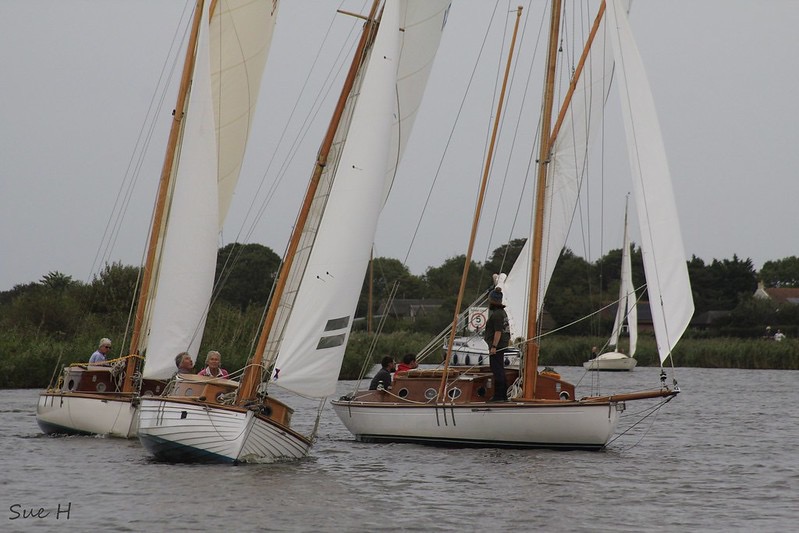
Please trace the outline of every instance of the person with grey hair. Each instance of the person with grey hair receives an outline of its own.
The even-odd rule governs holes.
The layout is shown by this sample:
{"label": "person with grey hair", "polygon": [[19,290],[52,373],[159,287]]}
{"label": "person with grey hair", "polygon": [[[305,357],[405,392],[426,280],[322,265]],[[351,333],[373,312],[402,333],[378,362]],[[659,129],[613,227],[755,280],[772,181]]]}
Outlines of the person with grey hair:
{"label": "person with grey hair", "polygon": [[102,338],[99,343],[98,349],[92,354],[89,360],[89,364],[105,364],[107,360],[107,356],[110,352],[112,345],[111,339],[106,338]]}
{"label": "person with grey hair", "polygon": [[208,351],[205,361],[205,368],[197,375],[218,378],[227,379],[229,375],[227,371],[221,367],[221,354],[217,351]]}
{"label": "person with grey hair", "polygon": [[194,363],[191,356],[188,352],[181,352],[175,357],[175,361],[177,368],[177,374],[193,374]]}

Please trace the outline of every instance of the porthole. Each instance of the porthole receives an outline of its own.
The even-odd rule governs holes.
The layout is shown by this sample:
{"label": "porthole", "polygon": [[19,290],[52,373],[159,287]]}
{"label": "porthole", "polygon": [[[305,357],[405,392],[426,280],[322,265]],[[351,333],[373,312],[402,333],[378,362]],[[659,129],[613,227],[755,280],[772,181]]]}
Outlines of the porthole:
{"label": "porthole", "polygon": [[561,400],[568,400],[570,399],[570,395],[568,391],[562,391],[559,396]]}
{"label": "porthole", "polygon": [[453,354],[452,359],[452,364],[454,365],[458,365],[458,356],[457,354]]}
{"label": "porthole", "polygon": [[461,389],[454,387],[456,388],[452,388],[447,391],[447,396],[451,399],[456,399],[460,397],[461,393]]}
{"label": "porthole", "polygon": [[437,390],[433,388],[429,388],[425,391],[424,395],[427,400],[431,400],[437,397]]}
{"label": "porthole", "polygon": [[478,363],[479,365],[483,365],[484,363],[484,359],[482,355],[481,354],[478,358]]}
{"label": "porthole", "polygon": [[100,383],[97,383],[96,388],[97,392],[101,392],[101,393],[106,391],[106,384],[102,382],[98,382]]}
{"label": "porthole", "polygon": [[70,379],[68,383],[68,389],[71,391],[75,390],[75,388],[76,384],[74,380]]}
{"label": "porthole", "polygon": [[465,365],[468,366],[470,365],[471,361],[470,362],[470,357],[469,355],[465,355],[464,362]]}
{"label": "porthole", "polygon": [[187,411],[181,411],[180,419],[186,419],[187,417]]}
{"label": "porthole", "polygon": [[190,396],[193,395],[193,389],[190,387],[188,387],[185,391],[184,395],[186,396]]}
{"label": "porthole", "polygon": [[479,397],[484,397],[486,394],[486,389],[484,386],[480,386],[477,390],[476,392]]}
{"label": "porthole", "polygon": [[408,396],[409,392],[407,388],[402,388],[397,393],[400,398],[405,398]]}

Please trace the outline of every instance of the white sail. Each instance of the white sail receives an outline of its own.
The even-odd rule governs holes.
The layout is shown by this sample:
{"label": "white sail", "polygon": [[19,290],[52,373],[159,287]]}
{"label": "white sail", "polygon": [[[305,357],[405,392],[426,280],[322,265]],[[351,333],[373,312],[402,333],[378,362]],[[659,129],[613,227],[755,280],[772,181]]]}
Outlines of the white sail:
{"label": "white sail", "polygon": [[215,8],[210,21],[210,48],[211,80],[218,146],[219,218],[220,228],[226,216],[240,172],[245,148],[250,130],[277,15],[278,3],[274,0],[220,0],[213,3]]}
{"label": "white sail", "polygon": [[618,306],[611,337],[609,341],[610,346],[617,347],[621,329],[626,319],[628,325],[629,345],[629,356],[634,357],[637,343],[637,300],[632,278],[631,257],[630,243],[627,214],[627,209],[625,209],[624,232],[622,254]]}
{"label": "white sail", "polygon": [[[544,218],[542,263],[538,314],[543,307],[545,294],[561,252],[566,242],[584,177],[590,140],[601,127],[604,103],[608,93],[612,74],[613,56],[605,50],[605,19],[603,18],[586,59],[584,71],[577,81],[574,95],[565,110],[565,117],[551,152],[551,158],[547,171],[546,197]],[[504,285],[504,301],[510,322],[512,338],[526,336],[529,295],[530,261],[532,250],[532,226],[527,241],[508,275]]]}
{"label": "white sail", "polygon": [[168,214],[153,300],[143,377],[148,378],[169,378],[176,370],[174,357],[182,351],[189,351],[196,360],[213,286],[217,251],[218,221],[217,160],[216,128],[210,82],[210,59],[208,45],[208,7],[210,3],[206,3],[198,37],[196,62],[176,164],[173,168],[174,186],[168,207]]}
{"label": "white sail", "polygon": [[161,241],[146,327],[144,347],[147,355],[143,374],[145,378],[169,378],[175,371],[174,356],[187,350],[196,360],[204,328],[213,287],[219,231],[230,203],[240,170],[275,22],[277,4],[271,0],[221,0],[206,3],[199,31],[191,89],[185,111],[185,122],[179,140],[178,158],[173,169],[173,187],[167,198],[167,219]]}
{"label": "white sail", "polygon": [[402,31],[400,37],[400,56],[397,71],[395,120],[392,129],[388,162],[386,186],[383,203],[387,200],[398,163],[401,159],[416,117],[439,44],[450,6],[451,0],[405,0],[400,3],[400,15]]}
{"label": "white sail", "polygon": [[616,63],[629,156],[641,238],[641,247],[647,282],[647,287],[660,360],[662,364],[687,327],[694,310],[692,295],[669,170],[654,103],[640,55],[632,35],[625,9],[620,0],[610,0],[607,4],[609,25]]}
{"label": "white sail", "polygon": [[[426,38],[420,41],[437,48],[444,19],[444,9],[425,11],[422,0],[402,1],[386,1],[376,39],[350,97],[327,164],[319,191],[315,199],[281,305],[280,315],[270,333],[267,361],[275,359],[274,353],[278,350],[275,367],[278,372],[278,385],[304,395],[322,397],[334,393],[355,310],[369,259],[378,217],[394,174],[393,167],[400,155],[426,81],[432,54],[424,54],[417,73],[410,72],[409,67],[401,68],[406,52],[418,54],[410,44],[411,36],[423,30]],[[408,83],[402,93],[409,114],[401,127],[397,120],[398,76],[404,73]],[[431,12],[435,23],[420,21],[405,27],[406,33],[403,38],[404,15]],[[422,87],[410,91],[411,80]],[[427,32],[435,32],[436,38],[427,37]]]}

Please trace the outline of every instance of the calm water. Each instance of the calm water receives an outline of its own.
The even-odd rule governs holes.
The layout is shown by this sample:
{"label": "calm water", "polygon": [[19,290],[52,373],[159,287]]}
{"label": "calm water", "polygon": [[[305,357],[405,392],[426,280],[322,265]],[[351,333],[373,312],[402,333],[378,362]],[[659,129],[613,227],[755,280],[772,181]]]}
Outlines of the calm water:
{"label": "calm water", "polygon": [[[574,532],[621,531],[796,531],[799,514],[799,416],[796,405],[798,372],[712,369],[677,369],[682,394],[602,452],[560,452],[540,450],[443,449],[401,444],[363,444],[354,442],[328,405],[323,415],[318,440],[309,457],[299,462],[267,465],[217,466],[171,465],[152,463],[138,442],[94,437],[46,437],[39,433],[34,414],[38,390],[0,390],[0,446],[0,531],[206,531],[223,530],[246,531],[496,531],[500,530]],[[599,374],[606,390],[646,388],[657,384],[657,369],[640,368],[629,374]],[[621,424],[628,427],[643,406],[630,402]],[[583,374],[582,369],[560,367],[563,377],[577,382]],[[43,508],[46,518],[21,518],[21,512]],[[296,404],[298,418],[311,416],[315,404],[306,402],[307,410]],[[340,393],[350,390],[352,382],[340,382]],[[585,387],[597,373],[582,380]]]}

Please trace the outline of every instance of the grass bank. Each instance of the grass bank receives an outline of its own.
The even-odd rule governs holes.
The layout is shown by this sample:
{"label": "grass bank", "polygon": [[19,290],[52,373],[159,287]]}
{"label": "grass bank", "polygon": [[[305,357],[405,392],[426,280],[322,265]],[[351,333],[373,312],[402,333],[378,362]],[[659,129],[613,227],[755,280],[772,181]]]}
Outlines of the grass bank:
{"label": "grass bank", "polygon": [[[30,336],[7,331],[0,335],[0,388],[45,388],[62,365],[74,362],[85,362],[96,347],[99,338],[106,335],[115,340],[114,332],[88,334],[62,341],[49,336]],[[685,367],[799,370],[799,339],[789,339],[779,342],[755,339],[722,338],[700,339],[684,338],[674,352],[674,366]],[[352,333],[340,374],[340,379],[358,379],[363,367],[377,363],[383,355],[389,354],[398,359],[405,353],[416,353],[430,341],[430,334],[399,331],[385,334],[376,340],[369,334],[357,331]],[[223,355],[224,366],[231,371],[242,368],[251,349],[253,332],[257,327],[257,317],[242,320],[241,314],[215,316],[210,325],[220,334],[208,336],[217,340],[213,345],[204,343],[200,353],[204,354],[211,349],[219,350]],[[601,346],[605,339],[586,337],[570,337],[550,336],[541,346],[540,365],[559,366],[577,366],[587,360],[592,345]],[[650,337],[641,337],[636,355],[639,366],[656,366],[658,361],[654,339]],[[369,362],[364,359],[374,341],[375,347]],[[195,369],[200,370],[203,359],[202,355]]]}

